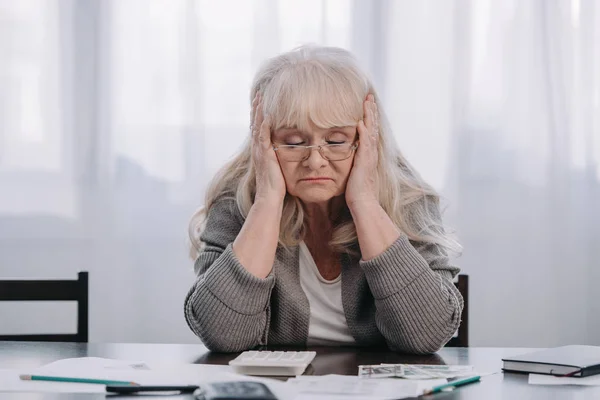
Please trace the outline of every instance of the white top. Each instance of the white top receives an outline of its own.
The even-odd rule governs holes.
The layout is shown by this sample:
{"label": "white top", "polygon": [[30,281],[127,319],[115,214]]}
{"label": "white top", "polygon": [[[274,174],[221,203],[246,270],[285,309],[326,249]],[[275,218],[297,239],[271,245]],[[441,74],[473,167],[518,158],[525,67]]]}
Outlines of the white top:
{"label": "white top", "polygon": [[299,273],[301,286],[308,299],[310,307],[310,317],[309,324],[308,345],[343,345],[354,344],[355,340],[350,333],[346,320],[342,304],[341,285],[341,274],[333,280],[326,280],[320,274],[312,256],[305,243],[301,241],[299,256]]}

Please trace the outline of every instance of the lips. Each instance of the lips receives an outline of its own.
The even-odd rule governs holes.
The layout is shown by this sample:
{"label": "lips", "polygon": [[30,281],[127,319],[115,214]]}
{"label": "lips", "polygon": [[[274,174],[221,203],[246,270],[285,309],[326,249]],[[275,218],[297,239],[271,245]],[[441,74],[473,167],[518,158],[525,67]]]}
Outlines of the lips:
{"label": "lips", "polygon": [[331,178],[323,177],[317,177],[313,178],[304,178],[300,180],[302,181],[318,181],[331,180]]}

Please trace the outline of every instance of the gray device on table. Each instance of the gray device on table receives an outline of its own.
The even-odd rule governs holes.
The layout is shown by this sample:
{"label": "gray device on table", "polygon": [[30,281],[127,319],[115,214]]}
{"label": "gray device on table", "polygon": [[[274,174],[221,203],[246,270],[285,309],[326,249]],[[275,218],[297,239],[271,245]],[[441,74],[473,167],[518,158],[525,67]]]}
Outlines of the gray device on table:
{"label": "gray device on table", "polygon": [[248,381],[243,381],[237,382],[231,382],[211,383],[202,386],[194,392],[194,395],[197,400],[232,400],[236,399],[241,400],[277,400],[277,397],[271,392],[267,386],[260,382]]}

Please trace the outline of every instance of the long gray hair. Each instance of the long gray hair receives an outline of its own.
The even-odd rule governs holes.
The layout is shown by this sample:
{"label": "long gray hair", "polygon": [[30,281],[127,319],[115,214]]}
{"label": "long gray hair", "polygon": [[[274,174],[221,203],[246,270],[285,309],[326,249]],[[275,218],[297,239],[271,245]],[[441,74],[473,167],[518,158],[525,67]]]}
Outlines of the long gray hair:
{"label": "long gray hair", "polygon": [[[257,72],[252,87],[250,101],[260,92],[263,103],[263,112],[271,116],[273,130],[285,127],[296,127],[302,130],[312,123],[320,128],[330,128],[336,126],[356,126],[358,121],[363,118],[363,101],[369,93],[374,94],[380,116],[379,129],[380,135],[378,150],[379,160],[377,171],[379,182],[379,200],[382,207],[394,222],[411,240],[439,244],[446,253],[458,254],[461,246],[444,230],[439,213],[439,195],[419,175],[409,164],[398,149],[379,99],[368,76],[360,69],[356,60],[350,52],[340,48],[309,45],[300,47],[267,60]],[[241,151],[217,173],[208,187],[204,207],[197,211],[190,222],[189,231],[192,244],[191,255],[195,260],[202,246],[200,239],[207,213],[216,201],[226,198],[234,199],[240,212],[245,219],[254,201],[256,177],[251,157],[251,133],[248,137]],[[286,247],[297,245],[303,238],[305,233],[305,211],[299,199],[287,194],[284,200],[280,229],[279,243]],[[346,207],[335,222],[330,247],[337,252],[356,253],[358,240],[355,225]]]}

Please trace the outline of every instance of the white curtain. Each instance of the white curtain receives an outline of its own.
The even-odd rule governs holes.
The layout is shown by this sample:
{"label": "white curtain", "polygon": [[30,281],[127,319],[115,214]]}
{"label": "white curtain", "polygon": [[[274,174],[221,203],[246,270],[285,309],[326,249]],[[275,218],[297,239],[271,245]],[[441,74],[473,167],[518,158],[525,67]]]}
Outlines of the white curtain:
{"label": "white curtain", "polygon": [[[282,0],[228,1],[188,0],[0,0],[0,277],[74,277],[77,270],[90,270],[90,340],[102,342],[196,342],[183,321],[182,302],[194,277],[187,257],[186,229],[189,216],[201,204],[206,184],[214,172],[236,151],[247,134],[250,82],[261,60],[306,42],[333,45],[351,49],[374,78],[400,145],[408,158],[447,199],[446,217],[465,246],[464,255],[455,262],[471,277],[471,336],[473,345],[506,346],[548,346],[572,342],[600,344],[600,309],[595,284],[599,279],[597,253],[600,237],[600,6],[594,0],[530,1],[457,0],[444,2],[420,1],[317,0],[294,2]],[[75,326],[72,317],[32,306],[0,305],[0,331],[7,333],[44,328],[58,330]]]}

